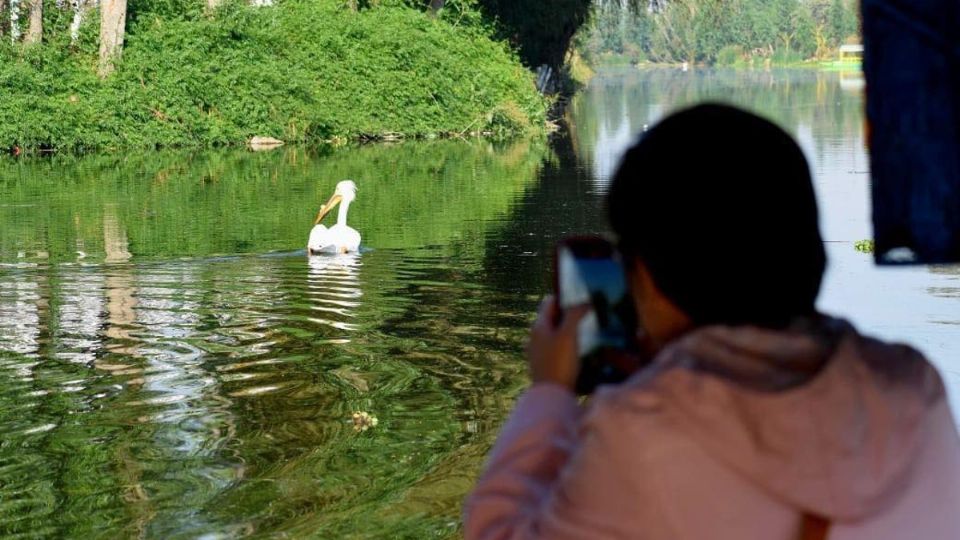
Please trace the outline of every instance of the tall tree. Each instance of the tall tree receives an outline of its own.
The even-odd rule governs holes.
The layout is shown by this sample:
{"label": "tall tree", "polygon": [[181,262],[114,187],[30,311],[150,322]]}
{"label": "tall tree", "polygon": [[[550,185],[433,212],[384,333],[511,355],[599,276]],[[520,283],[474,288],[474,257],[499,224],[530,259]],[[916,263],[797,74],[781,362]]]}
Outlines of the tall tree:
{"label": "tall tree", "polygon": [[3,37],[9,34],[10,30],[10,4],[9,0],[0,0],[0,37]]}
{"label": "tall tree", "polygon": [[88,13],[94,6],[95,0],[72,0],[71,3],[73,6],[74,14],[70,25],[71,43],[75,43],[79,38],[80,28]]}
{"label": "tall tree", "polygon": [[31,0],[29,7],[29,22],[27,30],[24,35],[23,42],[28,45],[42,42],[43,22],[43,0]]}
{"label": "tall tree", "polygon": [[847,7],[843,0],[833,0],[829,12],[829,26],[834,46],[842,44],[847,37],[855,31],[855,26],[856,22],[852,13]]}
{"label": "tall tree", "polygon": [[127,4],[127,0],[101,0],[100,4],[101,12],[99,59],[98,73],[101,78],[107,77],[114,71],[116,62],[121,56],[124,41]]}
{"label": "tall tree", "polygon": [[684,61],[693,62],[697,61],[697,42],[698,20],[700,13],[700,4],[695,0],[673,0],[657,13],[654,22],[654,30],[651,40],[651,56],[655,61],[668,62],[679,62]]}

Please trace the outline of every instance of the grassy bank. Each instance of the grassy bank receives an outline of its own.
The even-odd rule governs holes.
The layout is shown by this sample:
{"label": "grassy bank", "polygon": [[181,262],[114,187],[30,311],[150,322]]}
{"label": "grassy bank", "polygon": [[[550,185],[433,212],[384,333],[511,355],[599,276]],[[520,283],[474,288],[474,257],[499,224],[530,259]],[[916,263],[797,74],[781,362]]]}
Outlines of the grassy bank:
{"label": "grassy bank", "polygon": [[397,2],[355,12],[337,0],[290,0],[265,9],[229,3],[214,14],[172,17],[150,14],[139,17],[132,26],[118,71],[104,82],[96,78],[96,24],[83,29],[80,43],[70,46],[68,36],[34,47],[0,45],[0,148],[106,149],[124,147],[207,146],[238,144],[257,134],[294,142],[375,137],[387,134],[406,136],[458,135],[479,132],[506,134],[542,128],[545,104],[534,88],[533,78],[507,46],[491,38],[492,31],[481,23],[462,24],[431,16]]}

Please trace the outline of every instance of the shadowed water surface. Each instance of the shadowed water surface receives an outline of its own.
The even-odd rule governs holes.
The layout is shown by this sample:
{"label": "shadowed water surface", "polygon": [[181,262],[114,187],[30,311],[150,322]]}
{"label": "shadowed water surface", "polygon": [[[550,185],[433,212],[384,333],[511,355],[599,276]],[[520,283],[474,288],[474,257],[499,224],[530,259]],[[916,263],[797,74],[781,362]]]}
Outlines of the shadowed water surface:
{"label": "shadowed water surface", "polygon": [[[815,168],[832,263],[822,304],[874,332],[916,342],[938,362],[954,391],[960,383],[960,272],[955,268],[878,271],[851,244],[869,236],[866,161],[861,134],[861,95],[849,78],[813,72],[631,72],[603,72],[570,106],[574,130],[548,148],[542,143],[435,142],[327,150],[288,149],[260,155],[237,151],[98,156],[0,162],[0,537],[223,537],[287,535],[294,537],[428,538],[456,536],[459,508],[513,399],[525,383],[521,344],[539,296],[546,288],[551,246],[564,233],[603,230],[601,199],[616,161],[635,134],[677,106],[707,97],[728,99],[759,109],[799,137]],[[349,222],[363,233],[366,250],[360,255],[308,259],[302,250],[311,220],[338,180],[353,178],[360,188]],[[363,432],[355,429],[351,414],[369,412],[379,423]]]}

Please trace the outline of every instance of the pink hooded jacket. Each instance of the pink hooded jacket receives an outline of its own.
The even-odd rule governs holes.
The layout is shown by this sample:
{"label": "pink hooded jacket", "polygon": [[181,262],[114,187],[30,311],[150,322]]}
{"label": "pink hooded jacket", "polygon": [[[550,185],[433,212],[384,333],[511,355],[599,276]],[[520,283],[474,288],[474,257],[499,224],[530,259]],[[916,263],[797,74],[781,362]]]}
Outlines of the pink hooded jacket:
{"label": "pink hooded jacket", "polygon": [[[798,538],[804,512],[828,518],[830,540],[889,539],[960,540],[960,443],[938,374],[921,355],[908,347],[885,344],[862,336],[844,322],[829,320],[812,330],[779,332],[750,328],[705,328],[688,335],[663,351],[651,366],[622,385],[601,389],[584,409],[567,389],[547,384],[533,385],[518,402],[464,511],[466,539],[585,538],[791,540]],[[811,377],[809,366],[823,366]]]}

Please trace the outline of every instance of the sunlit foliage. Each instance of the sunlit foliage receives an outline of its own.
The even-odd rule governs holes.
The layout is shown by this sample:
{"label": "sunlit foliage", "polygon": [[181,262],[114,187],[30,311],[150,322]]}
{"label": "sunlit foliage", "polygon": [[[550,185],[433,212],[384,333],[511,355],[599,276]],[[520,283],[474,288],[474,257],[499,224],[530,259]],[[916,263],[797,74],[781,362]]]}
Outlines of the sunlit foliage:
{"label": "sunlit foliage", "polygon": [[132,2],[131,27],[118,71],[104,82],[96,78],[96,27],[85,27],[75,45],[60,31],[41,47],[0,46],[0,149],[13,147],[73,149],[235,144],[258,134],[293,141],[380,136],[387,133],[407,136],[521,132],[542,126],[545,105],[534,87],[532,74],[523,68],[507,45],[491,38],[491,29],[472,11],[455,20],[455,10],[439,18],[393,1],[354,11],[337,0],[289,0],[271,8],[255,8],[232,2],[207,15],[176,0]]}
{"label": "sunlit foliage", "polygon": [[594,4],[593,18],[584,36],[578,39],[584,54],[594,62],[620,59],[634,63],[650,60],[657,62],[701,62],[713,64],[735,64],[757,59],[785,63],[829,55],[841,44],[857,33],[856,7],[845,0],[672,0],[660,3],[599,0]]}

